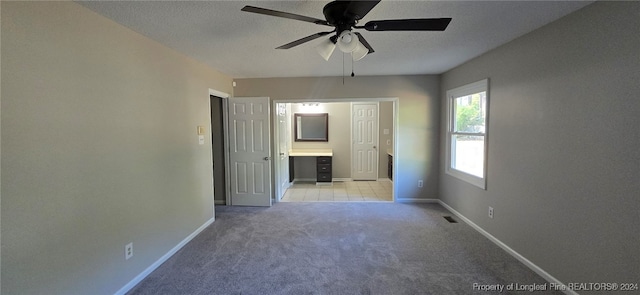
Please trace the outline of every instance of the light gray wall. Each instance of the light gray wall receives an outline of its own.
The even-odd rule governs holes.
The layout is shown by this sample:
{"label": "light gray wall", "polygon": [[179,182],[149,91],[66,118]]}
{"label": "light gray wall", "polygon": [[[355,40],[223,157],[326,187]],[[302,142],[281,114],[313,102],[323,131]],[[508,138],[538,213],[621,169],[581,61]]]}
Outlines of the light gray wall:
{"label": "light gray wall", "polygon": [[[214,217],[210,135],[203,146],[198,144],[196,125],[210,126],[208,88],[231,92],[231,79],[92,12],[73,2],[3,2],[1,14],[2,54],[1,58],[2,132],[2,214],[2,294],[113,294],[199,227]],[[124,260],[124,245],[133,241],[135,255],[129,260]]]}
{"label": "light gray wall", "polygon": [[[341,77],[236,79],[237,85],[234,89],[234,95],[239,97],[258,96],[266,96],[274,100],[292,100],[330,98],[336,99],[343,98],[378,98],[395,97],[399,98],[398,141],[399,146],[397,164],[400,168],[395,182],[398,188],[398,194],[395,198],[406,199],[437,199],[438,185],[438,139],[440,121],[439,76],[431,75],[415,75],[411,76],[357,76],[353,78],[346,78],[344,86]],[[418,188],[416,182],[420,179],[424,180],[424,188]]]}
{"label": "light gray wall", "polygon": [[[392,151],[393,149],[394,132],[393,123],[393,102],[380,102],[379,105],[379,168],[378,177],[384,179],[388,178],[388,173],[387,169],[388,161],[388,156],[387,151]],[[384,134],[384,129],[389,129],[389,134]],[[390,144],[386,144],[389,139]]]}
{"label": "light gray wall", "polygon": [[[562,282],[637,282],[640,271],[639,231],[640,227],[640,131],[640,30],[640,2],[597,2],[553,23],[515,40],[448,72],[443,75],[441,92],[489,77],[490,81],[490,103],[487,190],[482,190],[444,174],[446,118],[442,118],[440,193],[442,200],[491,234]],[[494,219],[487,218],[488,205],[495,208]],[[442,97],[442,113],[446,113],[445,97]]]}

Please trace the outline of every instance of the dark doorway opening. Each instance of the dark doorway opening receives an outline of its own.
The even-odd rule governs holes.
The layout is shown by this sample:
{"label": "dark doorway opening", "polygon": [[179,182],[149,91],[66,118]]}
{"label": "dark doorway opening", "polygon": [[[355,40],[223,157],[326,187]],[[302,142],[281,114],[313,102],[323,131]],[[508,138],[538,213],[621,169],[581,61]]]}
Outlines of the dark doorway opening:
{"label": "dark doorway opening", "polygon": [[223,108],[223,98],[210,95],[211,117],[211,130],[213,163],[214,197],[214,201],[216,205],[226,204],[226,191],[225,168],[225,161],[224,148],[225,144],[224,139]]}

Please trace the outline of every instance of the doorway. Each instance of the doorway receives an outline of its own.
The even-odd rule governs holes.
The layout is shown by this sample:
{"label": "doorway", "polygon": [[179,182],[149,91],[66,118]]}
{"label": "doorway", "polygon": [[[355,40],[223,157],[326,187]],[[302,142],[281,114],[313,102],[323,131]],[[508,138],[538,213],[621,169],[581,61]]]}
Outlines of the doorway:
{"label": "doorway", "polygon": [[[283,112],[274,112],[273,120],[280,123],[274,127],[274,158],[282,158],[275,162],[274,172],[276,196],[275,201],[290,201],[291,192],[298,190],[298,194],[304,191],[310,195],[318,193],[317,201],[349,201],[360,199],[366,201],[394,201],[396,194],[396,190],[391,179],[397,168],[393,167],[389,174],[389,161],[393,156],[396,145],[398,103],[398,98],[373,98],[369,99],[329,99],[299,100],[273,100],[273,110],[283,109]],[[369,154],[368,164],[376,166],[368,170],[367,181],[355,181],[354,172],[355,164],[353,154],[354,135],[352,131],[353,117],[352,105],[374,105],[378,108],[372,112],[376,119],[372,124],[378,124],[368,131],[376,133],[377,138],[369,138],[376,143],[369,147],[376,151]],[[282,113],[287,122],[291,122],[293,115],[297,113],[329,113],[328,142],[296,142],[292,140],[293,130],[282,121]],[[292,149],[333,149],[332,186],[316,186],[316,163],[314,157],[296,157],[290,163],[288,153]],[[353,198],[348,198],[350,192],[355,192],[357,187],[362,194]],[[289,165],[294,165],[294,175],[288,175]],[[387,190],[386,195],[382,194],[381,190]],[[324,199],[319,196],[325,194]],[[375,195],[369,194],[372,190]],[[333,200],[328,196],[333,195]],[[288,136],[288,139],[281,136]],[[383,184],[378,188],[378,184]]]}
{"label": "doorway", "polygon": [[225,140],[224,135],[225,131],[224,116],[224,99],[221,97],[210,95],[211,119],[212,156],[213,160],[214,195],[214,203],[217,205],[222,205],[226,204],[226,193],[225,156],[224,150],[225,144]]}

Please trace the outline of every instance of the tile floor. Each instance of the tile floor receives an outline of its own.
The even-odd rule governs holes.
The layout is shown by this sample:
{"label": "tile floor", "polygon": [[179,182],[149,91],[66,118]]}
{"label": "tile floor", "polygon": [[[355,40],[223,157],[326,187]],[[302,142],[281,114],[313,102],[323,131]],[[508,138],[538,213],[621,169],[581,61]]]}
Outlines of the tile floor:
{"label": "tile floor", "polygon": [[393,201],[392,193],[393,189],[393,183],[388,180],[381,180],[379,181],[357,181],[333,182],[333,185],[316,185],[315,182],[297,182],[290,186],[280,202],[342,202],[389,201]]}

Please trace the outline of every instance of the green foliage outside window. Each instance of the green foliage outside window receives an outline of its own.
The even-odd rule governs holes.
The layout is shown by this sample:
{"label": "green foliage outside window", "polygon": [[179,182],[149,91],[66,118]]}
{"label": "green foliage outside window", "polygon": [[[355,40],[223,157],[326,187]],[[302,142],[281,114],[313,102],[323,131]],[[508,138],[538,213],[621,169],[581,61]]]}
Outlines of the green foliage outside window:
{"label": "green foliage outside window", "polygon": [[485,119],[484,118],[483,108],[481,96],[483,93],[480,93],[469,96],[457,98],[456,113],[456,132],[484,132]]}

